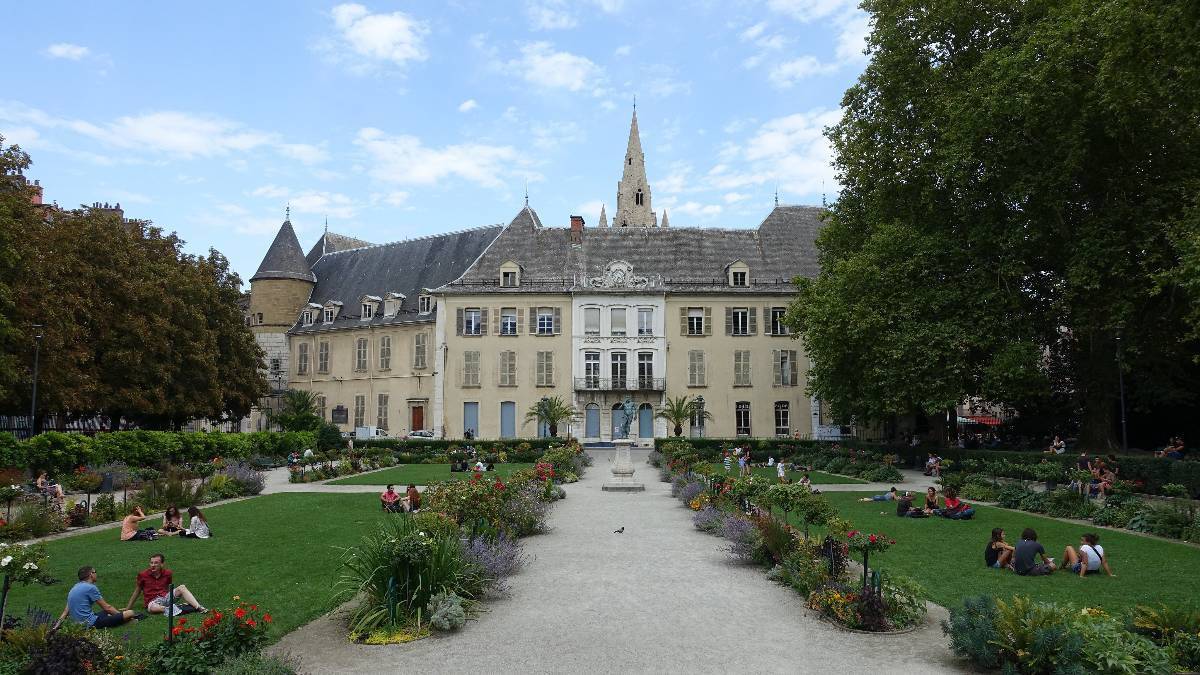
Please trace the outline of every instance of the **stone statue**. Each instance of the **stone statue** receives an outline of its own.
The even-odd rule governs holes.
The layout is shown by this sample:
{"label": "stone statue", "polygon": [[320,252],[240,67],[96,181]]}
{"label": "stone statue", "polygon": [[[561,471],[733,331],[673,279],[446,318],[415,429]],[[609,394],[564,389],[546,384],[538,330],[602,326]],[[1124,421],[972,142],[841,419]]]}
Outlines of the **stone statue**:
{"label": "stone statue", "polygon": [[625,438],[629,438],[629,430],[637,410],[636,405],[630,396],[626,396],[622,405],[624,416],[621,425],[621,437]]}

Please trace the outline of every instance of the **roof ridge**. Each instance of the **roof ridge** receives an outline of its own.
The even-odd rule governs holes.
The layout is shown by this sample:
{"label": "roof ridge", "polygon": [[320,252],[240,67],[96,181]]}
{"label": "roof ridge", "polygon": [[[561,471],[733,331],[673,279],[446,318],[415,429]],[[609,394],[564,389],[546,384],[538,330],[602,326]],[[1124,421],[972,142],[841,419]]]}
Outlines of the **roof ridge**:
{"label": "roof ridge", "polygon": [[436,238],[463,234],[499,227],[505,227],[501,224],[489,224],[440,233],[431,234],[405,239],[359,247],[339,250],[326,253],[321,257],[326,257],[351,252],[397,245]]}

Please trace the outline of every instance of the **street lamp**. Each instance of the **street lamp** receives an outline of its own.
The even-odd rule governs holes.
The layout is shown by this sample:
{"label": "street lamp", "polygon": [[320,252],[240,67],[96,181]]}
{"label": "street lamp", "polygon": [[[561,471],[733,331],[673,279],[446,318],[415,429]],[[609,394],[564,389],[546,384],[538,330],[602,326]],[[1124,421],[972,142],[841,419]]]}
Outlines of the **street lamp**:
{"label": "street lamp", "polygon": [[704,411],[704,406],[705,402],[702,395],[698,395],[695,400],[695,403],[697,411],[698,425],[699,426],[700,438],[704,438],[704,424],[705,420]]}
{"label": "street lamp", "polygon": [[1117,350],[1116,355],[1118,368],[1121,416],[1122,440],[1122,451],[1128,451],[1127,432],[1126,409],[1123,381],[1123,366],[1121,356],[1121,337],[1116,335]]}
{"label": "street lamp", "polygon": [[33,371],[29,433],[30,438],[36,434],[37,383],[38,384],[40,360],[40,345],[43,338],[43,333],[41,329],[45,326],[38,324],[32,324],[35,331],[35,358]]}

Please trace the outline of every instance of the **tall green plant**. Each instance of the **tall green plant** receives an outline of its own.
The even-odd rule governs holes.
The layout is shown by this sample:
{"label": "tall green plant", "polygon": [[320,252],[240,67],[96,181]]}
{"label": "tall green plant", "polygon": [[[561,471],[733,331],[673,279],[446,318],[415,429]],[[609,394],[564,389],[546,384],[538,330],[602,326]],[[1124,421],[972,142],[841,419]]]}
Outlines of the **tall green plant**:
{"label": "tall green plant", "polygon": [[665,402],[655,413],[656,417],[666,420],[672,428],[675,437],[682,436],[683,425],[689,422],[693,417],[701,417],[705,420],[712,420],[713,416],[709,411],[700,407],[696,399],[685,396],[681,396],[672,398],[668,397]]}
{"label": "tall green plant", "polygon": [[271,423],[279,425],[283,431],[318,431],[322,425],[322,420],[318,414],[317,397],[315,393],[307,390],[297,390],[291,389],[284,393],[281,408],[277,411],[267,409],[266,416]]}
{"label": "tall green plant", "polygon": [[553,397],[543,397],[528,410],[525,417],[526,422],[534,422],[539,425],[544,424],[548,426],[550,436],[557,437],[559,424],[577,419],[580,415],[576,408],[563,400],[560,396]]}

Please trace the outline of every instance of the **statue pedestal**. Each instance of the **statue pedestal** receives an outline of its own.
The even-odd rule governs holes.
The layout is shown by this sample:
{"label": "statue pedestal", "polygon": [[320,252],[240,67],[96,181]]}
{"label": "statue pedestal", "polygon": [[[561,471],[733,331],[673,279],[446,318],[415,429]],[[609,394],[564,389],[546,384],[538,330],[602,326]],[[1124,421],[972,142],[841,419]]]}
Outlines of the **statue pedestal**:
{"label": "statue pedestal", "polygon": [[627,439],[616,439],[612,442],[617,446],[611,470],[613,478],[602,486],[602,491],[625,492],[633,492],[644,491],[644,484],[633,481],[635,469],[630,456],[631,441]]}

